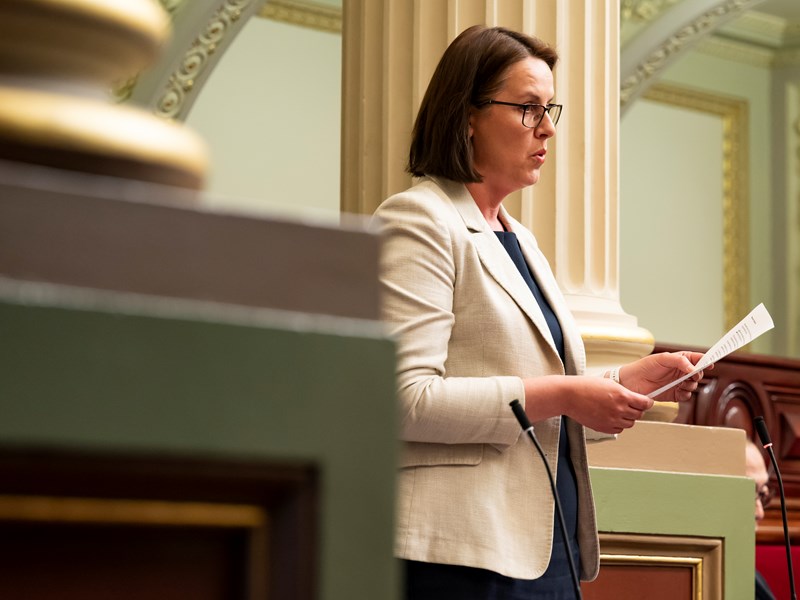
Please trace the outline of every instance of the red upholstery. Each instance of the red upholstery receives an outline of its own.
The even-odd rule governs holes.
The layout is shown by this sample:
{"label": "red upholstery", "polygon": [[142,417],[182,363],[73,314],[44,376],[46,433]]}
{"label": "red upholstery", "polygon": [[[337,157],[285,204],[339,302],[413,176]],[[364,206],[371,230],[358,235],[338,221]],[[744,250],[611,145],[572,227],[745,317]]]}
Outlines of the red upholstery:
{"label": "red upholstery", "polygon": [[[777,600],[789,600],[790,596],[785,546],[781,544],[758,544],[756,548],[756,567],[770,586]],[[796,588],[798,575],[797,565],[800,565],[800,547],[792,545],[792,558],[794,566]]]}

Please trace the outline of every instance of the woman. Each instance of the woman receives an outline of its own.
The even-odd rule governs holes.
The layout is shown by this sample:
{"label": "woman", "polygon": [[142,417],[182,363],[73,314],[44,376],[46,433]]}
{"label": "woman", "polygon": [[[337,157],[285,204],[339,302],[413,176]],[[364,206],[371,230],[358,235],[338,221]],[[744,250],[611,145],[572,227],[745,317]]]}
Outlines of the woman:
{"label": "woman", "polygon": [[[473,27],[463,32],[446,50],[430,82],[414,127],[408,171],[422,178],[416,186],[385,201],[375,213],[385,239],[381,268],[385,315],[398,339],[398,380],[403,446],[399,479],[396,553],[405,563],[408,599],[571,598],[573,594],[564,541],[554,522],[554,505],[544,465],[521,431],[508,404],[516,398],[523,404],[556,476],[575,560],[583,579],[593,579],[598,573],[598,544],[582,426],[614,434],[632,426],[653,403],[644,395],[692,370],[699,353],[654,354],[602,377],[584,377],[585,357],[580,334],[533,235],[505,211],[501,203],[508,194],[537,182],[562,108],[552,103],[556,52],[540,40],[501,28]],[[701,373],[670,391],[668,400],[688,400]]]}

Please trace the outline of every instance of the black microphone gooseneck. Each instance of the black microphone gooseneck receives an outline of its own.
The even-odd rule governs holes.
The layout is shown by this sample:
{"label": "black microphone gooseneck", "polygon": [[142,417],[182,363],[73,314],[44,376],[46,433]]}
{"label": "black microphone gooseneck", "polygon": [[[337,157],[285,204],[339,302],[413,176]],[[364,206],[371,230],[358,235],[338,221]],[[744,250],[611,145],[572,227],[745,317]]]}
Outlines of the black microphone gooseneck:
{"label": "black microphone gooseneck", "polygon": [[543,462],[546,469],[555,503],[555,507],[566,549],[569,566],[575,593],[577,600],[582,600],[582,595],[578,576],[573,559],[570,542],[568,537],[560,501],[551,469],[544,453],[534,433],[534,429],[527,416],[523,408],[518,400],[514,400],[509,404],[523,431],[527,433],[534,444]]}
{"label": "black microphone gooseneck", "polygon": [[787,559],[787,563],[791,596],[791,600],[797,600],[795,588],[791,550],[791,545],[789,533],[784,490],[782,479],[774,453],[772,444],[768,430],[763,417],[759,416],[754,419],[754,425],[764,448],[767,450],[777,477],[780,495],[785,543]]}

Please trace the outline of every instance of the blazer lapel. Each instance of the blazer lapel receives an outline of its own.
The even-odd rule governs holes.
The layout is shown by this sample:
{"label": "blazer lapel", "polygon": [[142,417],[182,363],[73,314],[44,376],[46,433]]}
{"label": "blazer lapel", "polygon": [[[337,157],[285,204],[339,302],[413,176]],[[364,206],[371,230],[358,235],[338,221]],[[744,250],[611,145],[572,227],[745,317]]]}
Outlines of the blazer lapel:
{"label": "blazer lapel", "polygon": [[512,230],[517,232],[523,254],[542,292],[559,320],[565,344],[565,355],[566,361],[565,370],[567,374],[581,374],[585,371],[586,363],[585,352],[579,329],[554,277],[551,269],[530,232],[506,213],[504,208],[501,209]]}
{"label": "blazer lapel", "polygon": [[[437,179],[436,183],[445,191],[461,216],[467,228],[472,234],[471,238],[480,260],[486,270],[509,295],[534,324],[554,354],[558,357],[558,352],[545,319],[531,291],[508,256],[507,252],[487,223],[465,186]],[[501,209],[507,218],[505,211]]]}

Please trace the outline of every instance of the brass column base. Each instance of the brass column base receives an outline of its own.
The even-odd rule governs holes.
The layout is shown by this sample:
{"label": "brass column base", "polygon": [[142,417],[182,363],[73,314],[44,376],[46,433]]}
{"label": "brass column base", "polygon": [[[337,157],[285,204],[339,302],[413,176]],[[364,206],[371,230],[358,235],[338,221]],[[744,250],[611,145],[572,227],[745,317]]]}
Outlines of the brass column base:
{"label": "brass column base", "polygon": [[0,87],[0,159],[25,162],[96,174],[127,178],[195,189],[202,187],[207,161],[205,146],[200,138],[183,126],[163,120],[142,110],[130,107],[110,104],[100,100],[18,88]]}
{"label": "brass column base", "polygon": [[156,0],[0,0],[0,159],[194,189],[202,188],[207,161],[205,144],[182,125],[165,121],[143,110],[112,104],[109,94],[114,84],[134,76],[154,60],[168,37],[170,26],[168,16]]}

